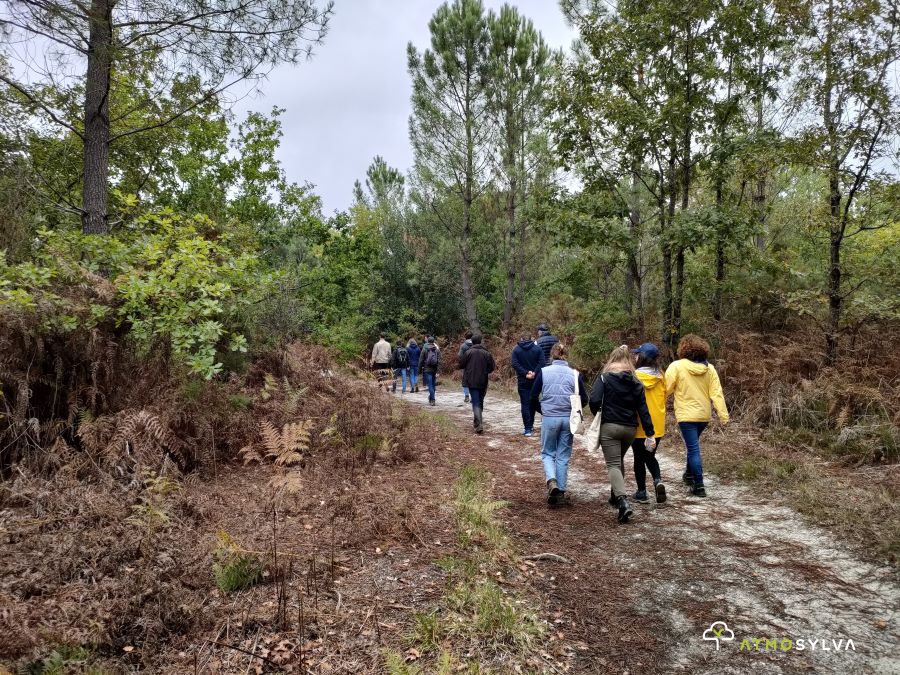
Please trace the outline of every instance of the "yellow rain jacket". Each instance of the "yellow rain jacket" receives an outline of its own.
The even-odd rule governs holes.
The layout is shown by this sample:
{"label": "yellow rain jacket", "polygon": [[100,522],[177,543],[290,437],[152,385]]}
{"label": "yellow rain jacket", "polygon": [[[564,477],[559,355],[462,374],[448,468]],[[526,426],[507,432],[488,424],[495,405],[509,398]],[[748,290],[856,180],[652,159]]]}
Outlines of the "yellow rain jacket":
{"label": "yellow rain jacket", "polygon": [[[635,373],[644,386],[646,400],[651,417],[656,438],[664,437],[664,432],[666,412],[666,379],[660,371],[650,372],[638,368]],[[638,419],[635,438],[646,438],[646,435]]]}
{"label": "yellow rain jacket", "polygon": [[670,364],[665,374],[666,390],[668,396],[674,394],[674,406],[677,422],[708,422],[711,418],[711,401],[715,407],[719,420],[726,425],[730,419],[717,372],[711,364],[699,363],[686,359],[679,359]]}

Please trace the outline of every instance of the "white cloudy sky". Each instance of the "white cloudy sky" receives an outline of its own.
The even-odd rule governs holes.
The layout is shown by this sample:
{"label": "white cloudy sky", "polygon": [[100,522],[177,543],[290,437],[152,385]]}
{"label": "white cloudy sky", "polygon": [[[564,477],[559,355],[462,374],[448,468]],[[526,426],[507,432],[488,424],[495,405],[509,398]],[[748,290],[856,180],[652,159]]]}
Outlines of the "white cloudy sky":
{"label": "white cloudy sky", "polygon": [[[272,73],[258,95],[239,101],[234,109],[239,118],[248,110],[269,110],[274,106],[284,107],[282,145],[279,155],[290,181],[315,183],[328,215],[351,204],[353,181],[363,176],[372,158],[378,154],[404,172],[413,164],[407,133],[410,110],[410,86],[406,61],[406,46],[409,41],[423,49],[429,42],[428,22],[442,0],[335,0],[335,12],[325,44],[318,49],[312,60],[295,67],[281,67]],[[556,0],[509,0],[524,15],[532,19],[551,47],[568,47],[575,35],[565,22]],[[484,0],[487,8],[499,9],[503,0]]]}

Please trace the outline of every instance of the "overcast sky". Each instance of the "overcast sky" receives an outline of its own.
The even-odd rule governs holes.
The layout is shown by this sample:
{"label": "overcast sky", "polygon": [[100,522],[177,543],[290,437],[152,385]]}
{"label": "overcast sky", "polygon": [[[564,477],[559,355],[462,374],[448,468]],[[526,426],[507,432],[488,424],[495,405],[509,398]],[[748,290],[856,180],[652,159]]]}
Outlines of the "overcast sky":
{"label": "overcast sky", "polygon": [[[325,215],[350,206],[354,180],[363,178],[373,156],[381,154],[388,163],[405,173],[413,163],[408,137],[408,120],[410,113],[410,84],[406,61],[406,45],[411,40],[420,50],[429,44],[428,21],[442,2],[438,0],[335,0],[335,12],[325,44],[318,48],[312,60],[295,67],[279,67],[261,87],[261,94],[239,101],[234,109],[239,119],[249,110],[267,111],[276,106],[284,108],[282,145],[279,154],[290,182],[312,182],[322,199]],[[575,33],[566,25],[556,0],[510,0],[524,15],[530,18],[552,48],[569,47]],[[503,0],[484,0],[487,8],[499,9]]]}

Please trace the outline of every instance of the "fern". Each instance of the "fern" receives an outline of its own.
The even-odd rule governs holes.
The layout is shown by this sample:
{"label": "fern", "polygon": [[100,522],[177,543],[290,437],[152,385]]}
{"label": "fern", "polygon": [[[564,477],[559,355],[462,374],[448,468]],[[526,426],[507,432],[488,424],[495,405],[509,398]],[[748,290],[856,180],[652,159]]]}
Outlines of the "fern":
{"label": "fern", "polygon": [[260,435],[262,440],[261,447],[251,444],[241,449],[239,454],[243,457],[245,465],[254,462],[262,463],[266,459],[271,459],[276,466],[289,466],[301,463],[310,446],[312,422],[309,420],[285,424],[280,431],[268,420],[264,420],[259,427]]}

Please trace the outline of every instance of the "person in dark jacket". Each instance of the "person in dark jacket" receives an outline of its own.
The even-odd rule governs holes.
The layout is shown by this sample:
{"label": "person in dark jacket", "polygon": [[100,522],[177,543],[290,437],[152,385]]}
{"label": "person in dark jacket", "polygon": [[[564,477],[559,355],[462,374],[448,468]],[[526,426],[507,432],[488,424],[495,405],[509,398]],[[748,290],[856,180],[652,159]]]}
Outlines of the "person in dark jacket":
{"label": "person in dark jacket", "polygon": [[419,391],[417,374],[420,356],[422,351],[417,342],[413,337],[408,341],[407,350],[409,357],[409,362],[410,366],[408,370],[411,392],[416,393]]}
{"label": "person in dark jacket", "polygon": [[[465,336],[464,334],[465,340],[461,345],[458,352],[458,360],[461,360],[468,351],[472,347],[473,343],[472,339],[473,335],[472,331],[466,331]],[[470,392],[468,387],[463,382],[464,403],[470,403]]]}
{"label": "person in dark jacket", "polygon": [[459,368],[463,370],[463,386],[467,387],[470,395],[473,412],[473,423],[475,432],[479,434],[483,433],[483,407],[488,385],[488,376],[495,368],[495,362],[491,354],[482,344],[482,336],[476,334],[471,337],[472,345],[459,359]]}
{"label": "person in dark jacket", "polygon": [[566,362],[567,348],[560,342],[553,346],[551,354],[552,363],[539,371],[532,386],[531,401],[532,409],[542,414],[541,435],[542,449],[541,453],[547,489],[547,502],[552,506],[566,499],[568,467],[574,439],[570,426],[571,402],[570,397],[576,393],[576,381],[582,409],[588,402],[588,395],[582,376]]}
{"label": "person in dark jacket", "polygon": [[549,327],[545,324],[540,324],[537,329],[538,331],[538,336],[536,343],[543,353],[544,359],[542,366],[551,365],[551,350],[553,346],[559,342],[558,338],[550,333]]}
{"label": "person in dark jacket", "polygon": [[638,419],[647,437],[646,448],[653,452],[655,445],[653,422],[646,402],[644,386],[636,376],[633,359],[627,344],[613,350],[600,376],[595,382],[590,397],[590,408],[593,414],[601,413],[600,441],[607,467],[612,491],[611,503],[618,507],[618,521],[625,524],[634,512],[627,501],[623,470],[623,457],[635,437]]}
{"label": "person in dark jacket", "polygon": [[428,336],[424,347],[421,351],[418,366],[419,372],[422,376],[429,393],[429,404],[433,406],[436,405],[435,391],[436,381],[436,376],[440,363],[440,351],[435,342],[434,336]]}
{"label": "person in dark jacket", "polygon": [[523,435],[530,438],[533,434],[533,429],[535,413],[531,406],[531,391],[533,387],[534,381],[544,364],[544,355],[542,351],[530,336],[523,336],[512,352],[512,367],[516,373],[524,428]]}

